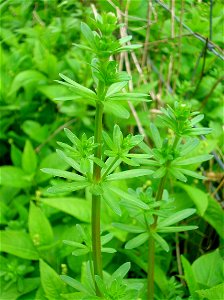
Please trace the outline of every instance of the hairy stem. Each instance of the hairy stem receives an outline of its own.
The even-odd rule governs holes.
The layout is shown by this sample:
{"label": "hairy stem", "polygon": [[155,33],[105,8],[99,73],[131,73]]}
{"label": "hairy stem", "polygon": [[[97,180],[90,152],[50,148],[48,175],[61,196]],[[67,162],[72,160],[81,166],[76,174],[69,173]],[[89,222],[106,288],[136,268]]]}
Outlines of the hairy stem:
{"label": "hairy stem", "polygon": [[[94,271],[94,275],[99,275],[102,279],[102,258],[101,251],[100,228],[100,214],[101,196],[92,194],[92,251]],[[102,102],[98,101],[96,105],[95,128],[94,137],[94,141],[99,145],[95,149],[94,157],[101,159],[101,144],[102,128],[103,106]],[[99,183],[101,179],[101,167],[94,163],[93,170],[93,180],[95,183]],[[99,297],[100,293],[96,286],[96,292]]]}

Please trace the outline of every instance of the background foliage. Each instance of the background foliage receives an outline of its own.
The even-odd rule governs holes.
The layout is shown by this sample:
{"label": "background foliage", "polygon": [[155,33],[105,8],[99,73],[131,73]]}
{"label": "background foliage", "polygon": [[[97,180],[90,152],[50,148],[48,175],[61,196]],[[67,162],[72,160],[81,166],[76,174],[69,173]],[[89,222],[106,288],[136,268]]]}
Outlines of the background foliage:
{"label": "background foliage", "polygon": [[[67,126],[80,137],[84,131],[88,136],[92,136],[94,113],[88,102],[58,101],[54,98],[68,96],[68,90],[53,81],[62,73],[90,88],[93,84],[90,66],[84,61],[91,61],[92,53],[80,49],[72,44],[85,43],[80,33],[80,22],[89,19],[95,10],[117,12],[121,23],[126,23],[128,34],[133,35],[133,42],[143,44],[142,48],[126,56],[116,55],[121,68],[129,72],[133,80],[129,87],[137,92],[150,93],[153,102],[144,105],[137,103],[130,107],[125,103],[131,117],[121,120],[116,117],[123,114],[118,108],[113,111],[108,110],[104,120],[104,129],[112,135],[112,124],[118,123],[124,133],[146,133],[148,144],[153,144],[149,122],[155,122],[162,136],[168,135],[157,119],[160,107],[180,99],[191,103],[193,108],[205,114],[202,125],[213,128],[212,134],[201,140],[200,146],[192,155],[214,153],[214,158],[211,162],[193,166],[192,171],[198,168],[209,178],[201,183],[193,178],[186,184],[173,181],[168,184],[175,198],[175,206],[182,209],[193,207],[197,209],[197,213],[189,222],[200,227],[195,231],[174,236],[166,234],[172,249],[166,254],[159,246],[156,253],[156,266],[155,273],[157,299],[222,299],[223,287],[223,219],[221,190],[223,182],[222,143],[223,139],[222,126],[223,110],[222,95],[223,39],[222,35],[223,7],[221,1],[214,1],[212,8],[209,1],[179,1],[175,2],[154,0],[116,1],[29,1],[6,0],[0,2],[1,18],[1,86],[0,95],[1,129],[0,134],[1,184],[0,189],[1,255],[1,299],[71,299],[67,294],[74,291],[63,284],[57,274],[68,274],[76,279],[85,278],[85,257],[72,255],[73,247],[63,244],[62,240],[82,241],[76,224],[83,224],[88,228],[90,220],[90,194],[80,192],[66,193],[53,197],[46,188],[56,180],[41,172],[40,168],[60,168],[67,171],[68,167],[54,151],[58,140],[67,141],[62,129]],[[120,222],[120,217],[103,205],[102,210],[102,230],[114,236],[108,245],[118,251],[114,254],[103,254],[104,269],[110,273],[130,259],[132,263],[128,278],[131,283],[144,282],[146,267],[146,246],[141,246],[137,251],[124,250],[124,245],[132,236],[112,226],[112,222]],[[124,180],[118,185],[122,189],[152,186],[150,175],[137,180]],[[122,220],[128,222],[130,217],[123,211]],[[141,298],[145,297],[143,287]]]}

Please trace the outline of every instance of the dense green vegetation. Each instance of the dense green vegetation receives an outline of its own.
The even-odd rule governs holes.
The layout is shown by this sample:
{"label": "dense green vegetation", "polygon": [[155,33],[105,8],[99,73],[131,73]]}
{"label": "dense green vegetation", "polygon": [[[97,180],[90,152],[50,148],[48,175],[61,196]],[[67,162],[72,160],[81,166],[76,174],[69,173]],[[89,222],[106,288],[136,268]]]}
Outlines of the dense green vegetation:
{"label": "dense green vegetation", "polygon": [[[1,150],[0,189],[1,254],[0,259],[0,299],[115,299],[163,299],[171,300],[189,299],[210,300],[223,299],[224,291],[223,257],[223,232],[222,190],[224,165],[222,161],[223,119],[222,86],[223,72],[223,38],[221,29],[223,20],[223,6],[221,1],[163,1],[158,0],[104,1],[53,0],[39,1],[6,0],[0,2],[1,18],[1,120],[0,143]],[[97,218],[91,217],[91,206],[101,225],[102,263],[101,267],[101,246],[92,241],[99,233],[97,229]],[[102,121],[103,133],[99,121],[102,106],[104,110]],[[103,15],[103,20],[94,21],[98,13]],[[102,35],[94,37],[91,30],[95,30]],[[93,206],[101,200],[101,208]],[[90,263],[92,250],[94,263]],[[194,115],[190,111],[199,113]]]}

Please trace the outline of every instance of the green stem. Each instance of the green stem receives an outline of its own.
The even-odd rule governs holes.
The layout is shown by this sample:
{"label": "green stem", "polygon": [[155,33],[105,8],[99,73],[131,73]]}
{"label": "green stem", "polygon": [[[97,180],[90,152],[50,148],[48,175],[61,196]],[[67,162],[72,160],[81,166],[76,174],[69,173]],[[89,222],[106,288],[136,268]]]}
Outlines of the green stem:
{"label": "green stem", "polygon": [[[148,275],[147,279],[148,291],[148,300],[154,300],[154,276],[155,256],[155,241],[151,233],[151,232],[155,230],[157,226],[158,216],[154,214],[154,220],[153,224],[149,227],[149,237],[148,244],[149,248],[148,253]],[[168,161],[166,165],[167,170],[166,173],[163,178],[161,178],[156,196],[156,201],[160,201],[162,198],[165,185],[167,178],[168,173],[168,169],[170,165],[171,161]],[[180,139],[180,137],[176,136],[173,143],[173,149],[175,149]]]}
{"label": "green stem", "polygon": [[[151,231],[154,231],[157,225],[158,216],[156,215],[154,215],[154,220],[153,224],[149,227],[149,237],[148,244],[149,248],[148,253],[148,271],[147,278],[148,296],[148,300],[154,300],[154,276],[155,256],[155,241],[151,233]],[[156,201],[160,201],[162,198],[164,188],[167,176],[167,172],[163,178],[161,178],[156,197]]]}
{"label": "green stem", "polygon": [[[102,278],[103,273],[102,272],[102,258],[101,251],[100,228],[100,214],[101,196],[92,194],[92,251],[94,271],[94,275],[98,275]],[[95,148],[94,157],[101,159],[101,148],[102,128],[103,106],[102,102],[100,101],[96,103],[95,129],[94,136],[94,142],[99,145]],[[94,163],[93,170],[93,182],[98,184],[101,180],[101,167]],[[99,297],[100,293],[96,285],[96,292]]]}
{"label": "green stem", "polygon": [[149,250],[148,251],[148,275],[147,280],[148,296],[148,300],[154,300],[154,273],[155,255],[155,242],[153,237],[150,233],[148,243]]}

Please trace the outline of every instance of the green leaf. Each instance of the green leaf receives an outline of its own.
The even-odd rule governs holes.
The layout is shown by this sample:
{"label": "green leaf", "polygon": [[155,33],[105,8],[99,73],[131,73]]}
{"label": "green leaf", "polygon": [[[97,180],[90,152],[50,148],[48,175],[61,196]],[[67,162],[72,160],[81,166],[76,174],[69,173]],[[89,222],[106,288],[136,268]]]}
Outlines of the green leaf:
{"label": "green leaf", "polygon": [[[201,175],[196,172],[186,169],[178,169],[178,170],[187,175],[198,179],[206,179],[206,177],[202,175]],[[177,170],[176,168],[175,170]]]}
{"label": "green leaf", "polygon": [[57,169],[44,168],[40,170],[42,171],[42,172],[53,175],[54,176],[56,176],[72,180],[77,181],[85,181],[85,177],[79,175],[72,172],[64,171]]}
{"label": "green leaf", "polygon": [[121,47],[117,49],[116,48],[116,52],[129,51],[141,48],[143,46],[139,44],[131,44],[133,45],[129,45]]}
{"label": "green leaf", "polygon": [[156,233],[152,233],[152,235],[155,240],[161,247],[161,248],[167,252],[169,251],[169,246],[167,242],[158,234]]}
{"label": "green leaf", "polygon": [[112,140],[108,134],[104,131],[102,133],[104,141],[105,141],[108,147],[112,150],[114,150],[115,146],[114,148],[114,144]]}
{"label": "green leaf", "polygon": [[84,286],[78,281],[66,275],[61,275],[60,278],[67,284],[77,290],[81,292],[83,292],[88,295],[89,295],[89,293],[88,289],[84,288],[86,287]]}
{"label": "green leaf", "polygon": [[208,205],[203,217],[211,226],[213,226],[221,238],[224,239],[224,232],[223,228],[224,220],[224,212],[220,204],[216,200],[209,196],[208,197]]}
{"label": "green leaf", "polygon": [[[22,281],[19,280],[15,282],[12,282],[8,281],[9,285],[7,289],[6,285],[7,285],[4,279],[3,280],[4,276],[3,274],[0,284],[1,287],[0,292],[0,299],[3,300],[8,300],[27,299],[25,294],[29,294],[32,291],[36,290],[40,285],[40,279],[36,277],[32,278],[23,278]],[[20,284],[18,284],[22,282],[22,286],[21,288]],[[40,299],[44,300],[44,298]]]}
{"label": "green leaf", "polygon": [[109,233],[104,236],[101,236],[101,245],[104,245],[112,240],[114,236],[112,233]]}
{"label": "green leaf", "polygon": [[1,167],[0,168],[0,184],[4,186],[6,186],[18,188],[27,188],[31,186],[31,182],[30,178],[26,175],[22,169],[12,166],[3,166]]}
{"label": "green leaf", "polygon": [[209,289],[197,290],[196,293],[203,299],[214,300],[223,300],[224,290],[224,283],[222,283],[217,285],[213,287],[212,287]]}
{"label": "green leaf", "polygon": [[112,223],[112,227],[113,226],[124,231],[130,232],[133,233],[141,233],[145,231],[145,229],[138,226],[133,225],[129,225],[121,223]]}
{"label": "green leaf", "polygon": [[190,158],[184,160],[180,159],[178,159],[172,162],[172,165],[178,166],[178,165],[182,166],[180,165],[188,165],[192,164],[199,163],[209,160],[213,157],[213,155],[205,154],[206,155],[202,155]]}
{"label": "green leaf", "polygon": [[193,126],[198,123],[202,120],[204,119],[204,115],[202,114],[199,115],[191,119],[191,121],[190,121],[192,126]]}
{"label": "green leaf", "polygon": [[149,209],[148,205],[144,203],[145,202],[139,200],[135,197],[128,193],[127,193],[120,189],[114,186],[107,186],[108,190],[109,189],[116,194],[122,198],[126,200],[131,203],[136,207],[148,210]]}
{"label": "green leaf", "polygon": [[201,256],[193,262],[192,267],[197,282],[206,287],[212,287],[216,285],[224,282],[224,261],[221,256],[218,248],[217,250],[210,252],[212,253],[205,254]]}
{"label": "green leaf", "polygon": [[195,138],[197,139],[189,139],[185,144],[181,145],[180,156],[184,156],[192,152],[199,144],[199,139]]}
{"label": "green leaf", "polygon": [[81,173],[81,170],[79,165],[76,161],[69,157],[62,151],[58,149],[56,151],[59,157],[62,159],[68,164],[76,170]]}
{"label": "green leaf", "polygon": [[153,178],[160,178],[164,177],[164,176],[166,173],[167,168],[163,166],[161,167],[157,170],[155,172],[151,172],[153,173]]}
{"label": "green leaf", "polygon": [[42,73],[34,70],[26,70],[17,74],[14,78],[9,92],[9,96],[16,92],[22,87],[27,88],[28,86],[32,86],[34,88],[38,86],[40,84],[46,83],[47,79]]}
{"label": "green leaf", "polygon": [[160,228],[169,226],[185,219],[190,216],[196,212],[196,209],[190,208],[189,209],[185,209],[175,213],[168,217],[164,220],[160,221],[159,219],[158,227],[156,228]]}
{"label": "green leaf", "polygon": [[119,277],[122,279],[124,278],[130,269],[131,265],[130,262],[127,262],[125,263],[118,268],[112,275],[111,277],[111,281],[112,281]]}
{"label": "green leaf", "polygon": [[124,37],[119,39],[119,43],[122,44],[127,42],[131,40],[133,38],[131,37],[133,36],[129,35]]}
{"label": "green leaf", "polygon": [[78,144],[80,144],[80,141],[76,135],[71,131],[67,128],[64,128],[64,131],[69,140],[75,145]]}
{"label": "green leaf", "polygon": [[50,174],[44,173],[41,170],[42,169],[53,169],[58,168],[56,169],[64,170],[68,168],[69,166],[66,162],[59,157],[57,153],[54,152],[46,156],[45,157],[41,162],[39,166],[40,170],[37,173],[35,179],[38,183],[44,182],[45,181],[52,177],[51,176]]}
{"label": "green leaf", "polygon": [[103,190],[109,192],[109,193],[105,194],[104,192],[103,197],[103,198],[106,203],[112,210],[113,211],[118,215],[121,216],[122,214],[120,207],[116,200],[109,196],[111,195],[108,194],[110,194],[110,190],[105,187],[104,186]]}
{"label": "green leaf", "polygon": [[49,188],[48,189],[47,191],[50,193],[54,193],[52,194],[58,193],[71,192],[79,190],[84,188],[90,185],[90,183],[85,181],[82,182],[66,183],[56,185]]}
{"label": "green leaf", "polygon": [[172,227],[164,227],[158,228],[157,232],[164,233],[179,232],[191,230],[194,230],[198,228],[198,226],[180,226],[174,227],[170,226]]}
{"label": "green leaf", "polygon": [[128,81],[122,81],[124,82],[120,82],[112,84],[108,89],[108,90],[105,97],[106,99],[115,94],[121,90],[127,85]]}
{"label": "green leaf", "polygon": [[32,202],[30,202],[29,218],[28,220],[29,232],[34,244],[36,240],[36,246],[48,245],[53,243],[54,241],[54,237],[51,225],[47,218],[44,214],[43,211]]}
{"label": "green leaf", "polygon": [[152,170],[144,169],[134,169],[130,170],[121,172],[114,173],[107,176],[106,178],[108,181],[119,180],[133,178],[143,176],[150,175],[154,172]]}
{"label": "green leaf", "polygon": [[85,247],[85,249],[75,249],[72,253],[72,255],[76,256],[80,256],[88,254],[90,252],[89,248]]}
{"label": "green leaf", "polygon": [[91,207],[90,202],[87,201],[79,198],[71,197],[68,197],[64,198],[40,198],[40,201],[45,204],[55,208],[68,214],[71,215],[81,221],[86,222],[90,222],[91,216]]}
{"label": "green leaf", "polygon": [[38,260],[39,256],[37,251],[34,246],[31,239],[28,234],[22,231],[6,230],[0,232],[1,243],[0,244],[0,251],[12,254],[19,257],[30,260]]}
{"label": "green leaf", "polygon": [[19,167],[21,167],[22,159],[22,152],[13,144],[12,143],[11,148],[10,156],[14,166],[21,168]]}
{"label": "green leaf", "polygon": [[113,95],[109,97],[108,96],[108,100],[113,101],[139,101],[150,102],[152,101],[148,99],[149,97],[149,95],[141,93],[117,93]]}
{"label": "green leaf", "polygon": [[130,240],[125,244],[125,249],[131,249],[136,248],[143,244],[148,240],[149,236],[148,232],[143,232],[145,233],[142,233]]}
{"label": "green leaf", "polygon": [[153,140],[155,144],[156,148],[160,149],[161,147],[162,149],[162,142],[159,131],[158,130],[156,126],[152,123],[151,122],[150,126],[152,137]]}
{"label": "green leaf", "polygon": [[48,300],[53,300],[62,298],[60,296],[60,295],[63,291],[64,287],[63,283],[60,278],[58,274],[56,273],[54,269],[53,269],[46,263],[41,259],[40,260],[40,270],[41,280],[41,284],[44,290],[46,296]]}
{"label": "green leaf", "polygon": [[[98,99],[96,94],[91,90],[81,85],[64,75],[60,73],[59,72],[59,76],[63,79],[65,80],[65,82],[57,81],[58,82],[62,84],[64,84],[72,88],[76,93],[78,95],[89,98],[90,99],[96,100]],[[68,84],[64,83],[67,82]]]}
{"label": "green leaf", "polygon": [[63,243],[70,246],[75,247],[82,249],[86,249],[87,246],[78,242],[66,240],[63,240]]}
{"label": "green leaf", "polygon": [[115,116],[121,118],[128,119],[130,115],[129,111],[120,104],[116,103],[113,102],[108,100],[108,101],[104,103],[105,112],[110,113],[108,114],[112,113]]}
{"label": "green leaf", "polygon": [[85,23],[81,22],[81,31],[86,40],[93,49],[95,49],[95,40],[94,35],[92,31],[89,26]]}
{"label": "green leaf", "polygon": [[118,251],[113,248],[104,247],[100,249],[102,250],[101,251],[104,253],[108,253],[112,254],[117,252]]}
{"label": "green leaf", "polygon": [[177,179],[181,181],[186,182],[187,180],[187,178],[183,175],[182,170],[183,169],[179,169],[170,167],[169,169],[169,173],[171,174]]}
{"label": "green leaf", "polygon": [[199,189],[195,187],[189,185],[178,183],[178,187],[179,185],[188,195],[195,205],[200,215],[203,216],[207,208],[208,204],[208,196],[206,193]]}
{"label": "green leaf", "polygon": [[182,255],[181,256],[181,261],[183,266],[184,272],[184,277],[187,283],[191,295],[194,296],[195,291],[198,289],[198,285],[196,281],[196,279],[194,273],[192,269],[192,267],[186,258]]}

